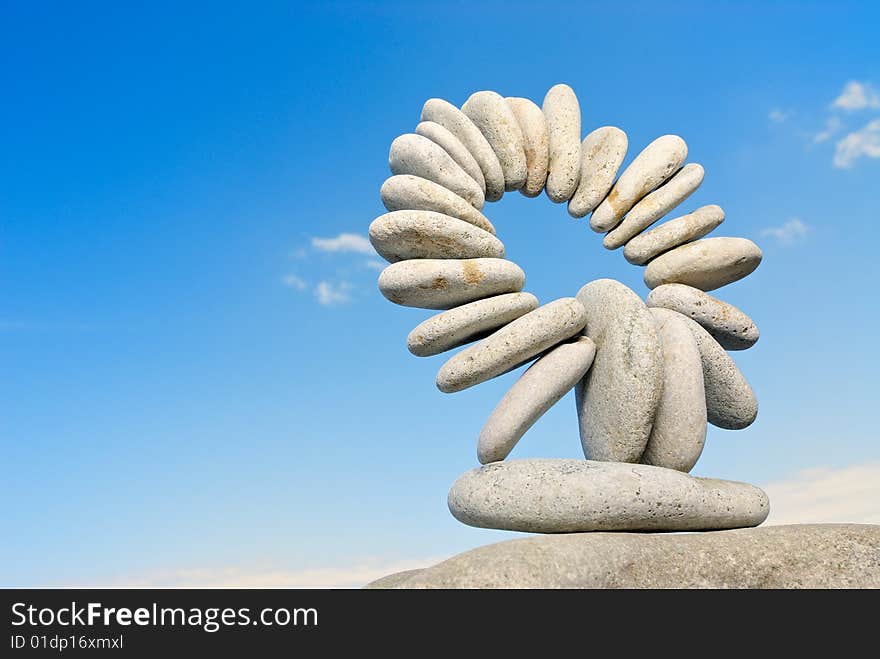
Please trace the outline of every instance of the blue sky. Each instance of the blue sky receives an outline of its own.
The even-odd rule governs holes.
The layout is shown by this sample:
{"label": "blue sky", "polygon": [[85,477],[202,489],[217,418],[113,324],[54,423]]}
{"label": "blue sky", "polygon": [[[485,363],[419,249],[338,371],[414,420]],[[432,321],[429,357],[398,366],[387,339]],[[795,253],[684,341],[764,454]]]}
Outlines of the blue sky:
{"label": "blue sky", "polygon": [[[865,483],[880,481],[877,405],[878,177],[880,173],[880,12],[875,3],[557,3],[327,3],[311,8],[292,3],[131,5],[7,2],[0,14],[0,144],[0,432],[5,464],[1,487],[0,585],[148,583],[154,574],[300,573],[369,565],[401,565],[511,536],[460,526],[445,509],[448,486],[475,463],[476,436],[515,373],[455,395],[439,394],[432,380],[444,357],[420,359],[408,355],[404,337],[431,312],[392,306],[377,292],[375,258],[359,239],[382,209],[379,194],[392,138],[415,128],[423,101],[436,95],[459,105],[475,90],[490,89],[539,101],[557,81],[571,85],[580,98],[585,131],[610,123],[628,132],[631,157],[661,133],[679,133],[707,172],[703,185],[680,210],[717,202],[728,216],[716,234],[749,236],[764,248],[764,262],[754,275],[717,293],[755,318],[763,337],[754,349],[734,355],[761,400],[755,425],[737,433],[712,428],[696,473],[766,484],[856,469]],[[486,209],[511,257],[527,271],[527,289],[547,303],[598,277],[614,277],[645,295],[640,269],[601,247],[601,237],[549,201],[511,193]],[[523,438],[511,457],[580,455],[573,396],[566,397]]]}

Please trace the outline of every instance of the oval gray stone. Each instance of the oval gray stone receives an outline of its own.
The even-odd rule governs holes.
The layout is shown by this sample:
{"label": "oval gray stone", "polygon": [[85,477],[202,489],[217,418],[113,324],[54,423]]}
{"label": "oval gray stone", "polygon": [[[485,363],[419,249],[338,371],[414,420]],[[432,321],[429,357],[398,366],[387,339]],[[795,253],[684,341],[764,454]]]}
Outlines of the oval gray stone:
{"label": "oval gray stone", "polygon": [[481,132],[465,114],[454,105],[442,99],[434,98],[425,102],[421,114],[421,121],[432,121],[444,127],[457,137],[470,152],[479,165],[484,176],[485,188],[485,199],[491,202],[500,200],[504,192],[504,175],[500,163],[491,146]]}
{"label": "oval gray stone", "polygon": [[759,330],[752,320],[739,309],[700,290],[683,284],[664,284],[651,291],[647,298],[647,306],[652,307],[660,307],[680,313],[696,321],[726,350],[741,350],[749,348],[759,340]]}
{"label": "oval gray stone", "polygon": [[485,194],[485,180],[481,169],[472,155],[457,137],[444,127],[435,122],[423,121],[416,126],[415,133],[424,136],[442,147],[455,161],[479,186]]}
{"label": "oval gray stone", "polygon": [[576,191],[568,203],[568,213],[575,218],[582,218],[594,210],[605,197],[611,188],[615,177],[626,155],[628,144],[626,133],[617,127],[605,126],[594,130],[584,138],[581,147],[581,171],[580,180]]}
{"label": "oval gray stone", "polygon": [[592,367],[576,388],[576,400],[582,446],[587,460],[637,462],[645,449],[662,393],[664,372],[660,340],[654,320],[644,303],[634,292],[619,282],[609,279],[600,279],[587,284],[580,289],[576,297],[585,307],[587,316],[586,333],[596,343],[597,353]]}
{"label": "oval gray stone", "polygon": [[680,245],[702,237],[708,234],[723,222],[725,218],[724,212],[718,205],[709,205],[699,208],[691,213],[666,222],[656,228],[634,237],[625,245],[623,254],[627,261],[635,265],[643,265],[660,254]]}
{"label": "oval gray stone", "polygon": [[389,164],[392,174],[408,174],[431,180],[448,189],[464,199],[477,209],[481,209],[484,203],[484,194],[480,187],[452,158],[444,149],[427,138],[417,134],[407,134],[397,137],[392,143],[389,154]]}
{"label": "oval gray stone", "polygon": [[480,258],[463,260],[439,259],[420,259],[403,261],[390,265],[380,273],[378,284],[380,291],[389,301],[404,306],[432,309],[448,309],[473,301],[501,294],[521,291],[525,282],[525,274],[521,268],[509,260],[493,258]]}
{"label": "oval gray stone", "polygon": [[578,99],[571,87],[564,84],[556,84],[545,95],[542,108],[547,123],[549,142],[549,172],[546,185],[547,196],[555,203],[567,202],[576,191],[580,179],[581,167],[581,115]]}
{"label": "oval gray stone", "polygon": [[769,514],[769,500],[762,490],[746,483],[693,477],[679,471],[648,465],[568,459],[529,459],[497,462],[466,472],[451,486],[447,505],[455,518],[474,527],[541,533],[569,533],[593,531],[704,531],[758,526]]}
{"label": "oval gray stone", "polygon": [[645,284],[652,289],[662,284],[673,283],[680,283],[689,285],[704,291],[710,291],[744,278],[756,269],[762,260],[762,251],[753,241],[744,238],[718,237],[698,240],[675,248],[651,260],[644,273]]}
{"label": "oval gray stone", "polygon": [[727,352],[698,323],[683,315],[696,340],[702,363],[708,422],[718,427],[733,430],[743,429],[753,423],[758,414],[758,402],[749,384]]}
{"label": "oval gray stone", "polygon": [[490,544],[462,553],[429,568],[405,572],[378,580],[366,587],[469,589],[522,589],[526,588],[587,589],[692,589],[806,589],[880,589],[880,525],[860,524],[797,524],[697,533],[670,534],[658,533],[587,533],[532,536]]}
{"label": "oval gray stone", "polygon": [[704,177],[704,169],[700,164],[691,163],[682,168],[667,182],[643,198],[630,210],[619,224],[604,237],[603,246],[607,249],[618,249],[688,198],[700,185]]}
{"label": "oval gray stone", "polygon": [[538,307],[538,299],[530,293],[509,293],[475,301],[438,314],[424,321],[411,331],[407,339],[408,350],[414,355],[423,357],[436,355],[485,336],[489,332],[503,326]]}
{"label": "oval gray stone", "polygon": [[446,188],[430,180],[410,175],[396,175],[388,178],[383,184],[380,191],[382,202],[388,211],[407,210],[424,210],[435,211],[470,223],[494,235],[496,234],[495,228],[485,216],[466,201]]}
{"label": "oval gray stone", "polygon": [[434,211],[416,210],[400,210],[381,215],[370,224],[369,231],[370,242],[379,254],[391,263],[409,259],[448,259],[503,258],[505,254],[504,246],[497,237],[469,223]]}
{"label": "oval gray stone", "polygon": [[520,439],[537,420],[563,397],[584,375],[592,364],[596,351],[595,344],[587,337],[580,337],[571,342],[562,343],[545,354],[530,366],[500,401],[486,422],[479,436],[477,450],[479,462],[483,464],[504,460]]}
{"label": "oval gray stone", "polygon": [[674,174],[681,166],[687,156],[687,146],[683,139],[675,135],[664,135],[651,142],[632,162],[624,171],[607,196],[596,209],[590,219],[590,227],[597,232],[604,232],[612,230],[633,206]]}
{"label": "oval gray stone", "polygon": [[646,449],[641,458],[642,463],[688,472],[693,468],[700,456],[704,445],[707,431],[707,417],[701,358],[694,338],[684,319],[677,313],[664,309],[651,308],[651,312],[657,324],[662,346],[664,366],[664,380],[663,391]]}
{"label": "oval gray stone", "polygon": [[544,188],[548,174],[549,158],[549,139],[545,117],[540,108],[529,99],[516,97],[509,97],[505,99],[516,117],[523,134],[527,172],[526,181],[520,191],[524,196],[533,198],[539,195]]}
{"label": "oval gray stone", "polygon": [[483,134],[497,156],[504,174],[505,187],[507,191],[520,189],[526,181],[527,171],[523,134],[516,117],[504,98],[492,91],[480,91],[471,95],[462,107],[462,111]]}
{"label": "oval gray stone", "polygon": [[445,393],[457,392],[508,372],[551,347],[577,334],[585,326],[586,314],[581,304],[575,298],[560,298],[524,315],[503,327],[478,343],[457,353],[440,368],[436,378],[436,384],[439,390]]}

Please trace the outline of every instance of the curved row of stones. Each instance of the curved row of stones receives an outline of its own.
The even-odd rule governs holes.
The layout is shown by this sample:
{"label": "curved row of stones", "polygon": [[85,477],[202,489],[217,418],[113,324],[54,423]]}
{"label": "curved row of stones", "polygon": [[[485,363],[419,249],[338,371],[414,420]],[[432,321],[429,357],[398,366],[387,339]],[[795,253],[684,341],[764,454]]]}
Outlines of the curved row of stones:
{"label": "curved row of stones", "polygon": [[[379,291],[395,304],[443,311],[422,322],[407,336],[408,351],[417,356],[432,356],[472,342],[441,366],[435,382],[443,393],[459,392],[535,360],[497,405],[479,435],[477,454],[482,466],[460,477],[449,493],[449,510],[463,523],[481,527],[540,532],[726,529],[760,524],[770,511],[766,494],[749,484],[687,476],[702,452],[708,423],[727,429],[745,429],[757,416],[757,402],[750,386],[726,351],[747,349],[758,340],[758,329],[744,312],[706,293],[749,275],[761,261],[762,251],[747,238],[705,237],[725,220],[721,207],[707,205],[647,230],[692,194],[705,176],[700,164],[685,164],[688,150],[683,138],[666,134],[647,145],[617,177],[629,146],[625,132],[613,126],[598,127],[581,140],[581,109],[572,88],[560,83],[549,90],[541,108],[526,98],[505,98],[490,90],[475,93],[459,108],[439,98],[426,101],[416,131],[393,140],[388,160],[392,174],[381,187],[381,200],[389,212],[373,220],[368,235],[377,252],[391,264],[379,276]],[[651,290],[646,302],[620,282],[604,278],[585,284],[575,296],[540,305],[534,294],[523,292],[525,272],[509,260],[490,220],[480,210],[514,189],[531,198],[544,191],[554,203],[566,203],[573,218],[587,217],[607,249],[621,248],[628,262],[645,267],[644,281]],[[575,389],[584,460],[504,460],[528,429],[571,389]]]}

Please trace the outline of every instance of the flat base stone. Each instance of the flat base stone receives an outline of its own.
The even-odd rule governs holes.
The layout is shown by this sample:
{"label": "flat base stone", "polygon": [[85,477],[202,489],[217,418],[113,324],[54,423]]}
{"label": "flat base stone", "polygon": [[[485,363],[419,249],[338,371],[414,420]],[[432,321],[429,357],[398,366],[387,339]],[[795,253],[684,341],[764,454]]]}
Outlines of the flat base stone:
{"label": "flat base stone", "polygon": [[529,537],[488,545],[460,554],[429,568],[391,575],[368,584],[366,588],[426,589],[430,588],[485,589],[526,588],[824,588],[880,588],[880,525],[832,524],[810,524],[679,534],[587,533]]}

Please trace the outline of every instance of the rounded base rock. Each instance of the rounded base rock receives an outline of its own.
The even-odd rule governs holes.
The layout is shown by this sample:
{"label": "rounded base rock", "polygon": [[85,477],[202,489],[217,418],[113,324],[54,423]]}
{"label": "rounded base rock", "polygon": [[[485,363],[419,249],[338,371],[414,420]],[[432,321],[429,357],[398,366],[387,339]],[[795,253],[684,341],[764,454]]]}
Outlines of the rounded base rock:
{"label": "rounded base rock", "polygon": [[368,584],[366,588],[455,588],[464,589],[487,588],[745,588],[749,589],[842,588],[880,588],[880,525],[823,524],[778,526],[688,534],[589,533],[522,538],[489,545],[463,553],[429,568],[391,575]]}

